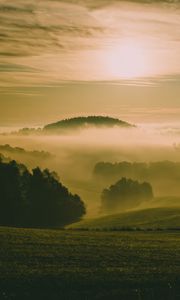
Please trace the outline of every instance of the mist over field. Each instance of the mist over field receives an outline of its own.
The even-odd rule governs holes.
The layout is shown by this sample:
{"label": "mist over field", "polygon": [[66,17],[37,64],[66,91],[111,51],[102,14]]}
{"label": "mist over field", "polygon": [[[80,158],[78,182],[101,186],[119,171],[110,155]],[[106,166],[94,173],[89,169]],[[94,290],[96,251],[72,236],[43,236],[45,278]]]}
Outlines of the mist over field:
{"label": "mist over field", "polygon": [[0,300],[53,300],[58,299],[85,300],[138,300],[179,300],[180,292],[180,108],[180,0],[0,0]]}
{"label": "mist over field", "polygon": [[[38,166],[57,172],[62,182],[73,192],[81,196],[87,207],[87,216],[93,216],[100,213],[101,199],[101,194],[103,189],[108,187],[112,184],[121,179],[121,173],[115,177],[109,175],[104,177],[99,180],[94,174],[95,165],[100,162],[109,162],[113,164],[122,162],[137,163],[146,163],[168,161],[176,163],[180,162],[180,124],[168,124],[164,125],[154,124],[139,124],[135,127],[127,128],[93,128],[78,130],[73,130],[67,133],[54,135],[32,134],[28,135],[10,134],[9,131],[16,131],[12,128],[4,135],[0,135],[0,145],[4,145],[9,144],[14,150],[4,147],[0,147],[0,151],[4,156],[16,160],[25,164],[30,168]],[[174,170],[170,169],[168,174],[169,180],[165,184],[162,173],[159,178],[149,179],[156,197],[175,196],[180,196],[180,190],[178,186],[178,180],[171,179],[171,171],[174,175]],[[19,146],[26,152],[18,151]],[[44,156],[43,152],[47,152],[49,156]],[[127,174],[126,178],[131,178],[131,174]],[[39,150],[39,154],[32,152]],[[142,177],[142,182],[147,179]],[[179,168],[177,172],[180,172]]]}

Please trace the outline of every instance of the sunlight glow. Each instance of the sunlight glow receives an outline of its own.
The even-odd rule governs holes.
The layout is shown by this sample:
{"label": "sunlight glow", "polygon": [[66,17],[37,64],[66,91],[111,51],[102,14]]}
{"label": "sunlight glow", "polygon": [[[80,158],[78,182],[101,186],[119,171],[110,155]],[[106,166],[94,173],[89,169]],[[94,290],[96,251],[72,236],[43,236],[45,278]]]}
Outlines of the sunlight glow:
{"label": "sunlight glow", "polygon": [[106,62],[107,66],[107,72],[115,79],[132,79],[142,77],[147,77],[151,72],[151,68],[145,49],[139,44],[131,40],[122,40],[120,44],[113,47],[111,47],[111,49],[106,52],[105,57]]}

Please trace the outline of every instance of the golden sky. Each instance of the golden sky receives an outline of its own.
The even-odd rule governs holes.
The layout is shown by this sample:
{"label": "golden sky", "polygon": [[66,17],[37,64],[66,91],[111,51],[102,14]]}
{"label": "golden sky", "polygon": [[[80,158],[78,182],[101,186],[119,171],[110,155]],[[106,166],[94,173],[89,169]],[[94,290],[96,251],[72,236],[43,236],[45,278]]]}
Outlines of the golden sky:
{"label": "golden sky", "polygon": [[120,117],[133,122],[153,122],[178,121],[180,114],[180,1],[151,1],[75,0],[54,1],[44,0],[18,0],[11,2],[4,0],[0,0],[0,126],[28,124],[37,125],[72,115],[107,114]]}

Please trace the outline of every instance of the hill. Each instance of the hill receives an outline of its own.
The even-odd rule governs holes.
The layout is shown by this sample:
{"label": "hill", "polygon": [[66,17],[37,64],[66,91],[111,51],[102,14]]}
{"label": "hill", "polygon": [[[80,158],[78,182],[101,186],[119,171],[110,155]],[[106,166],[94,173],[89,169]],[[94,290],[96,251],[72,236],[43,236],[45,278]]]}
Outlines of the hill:
{"label": "hill", "polygon": [[105,116],[88,116],[86,117],[78,117],[66,119],[59,121],[58,122],[46,125],[43,130],[52,130],[71,129],[76,129],[92,127],[112,127],[116,126],[123,127],[131,127],[133,126],[124,121],[118,119]]}
{"label": "hill", "polygon": [[[106,116],[88,116],[86,117],[77,117],[65,119],[63,119],[54,123],[52,123],[48,124],[41,128],[30,128],[28,127],[20,129],[18,132],[11,132],[12,135],[18,135],[16,134],[23,135],[37,135],[59,133],[67,133],[68,131],[84,129],[93,128],[111,128],[115,127],[124,128],[132,128],[136,126],[126,122],[119,119]],[[7,133],[3,133],[3,135],[7,135]]]}
{"label": "hill", "polygon": [[84,220],[73,225],[70,225],[70,228],[75,229],[97,229],[102,230],[107,229],[105,230],[138,229],[180,229],[180,207],[160,207],[156,208],[152,208],[133,211],[118,214],[110,215],[94,219]]}

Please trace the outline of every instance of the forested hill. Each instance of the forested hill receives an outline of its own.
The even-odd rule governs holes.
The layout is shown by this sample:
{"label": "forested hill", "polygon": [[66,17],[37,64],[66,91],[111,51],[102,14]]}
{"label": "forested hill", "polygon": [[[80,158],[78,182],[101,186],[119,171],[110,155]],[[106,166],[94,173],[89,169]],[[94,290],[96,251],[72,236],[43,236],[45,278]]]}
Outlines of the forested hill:
{"label": "forested hill", "polygon": [[66,119],[59,121],[58,122],[46,125],[43,130],[52,130],[67,129],[71,129],[84,128],[93,126],[94,127],[112,127],[116,126],[123,127],[132,127],[134,126],[124,121],[118,119],[105,116],[89,116],[87,117],[78,117]]}
{"label": "forested hill", "polygon": [[123,121],[119,119],[106,116],[88,116],[86,117],[72,117],[74,118],[63,119],[54,123],[52,123],[48,124],[41,128],[30,128],[28,127],[20,129],[18,132],[13,132],[10,134],[16,135],[18,134],[23,135],[40,134],[38,135],[45,134],[51,134],[56,133],[54,134],[60,133],[58,134],[65,133],[70,131],[72,132],[78,130],[92,128],[115,128],[113,127],[122,128],[133,128],[136,126],[124,121]]}

